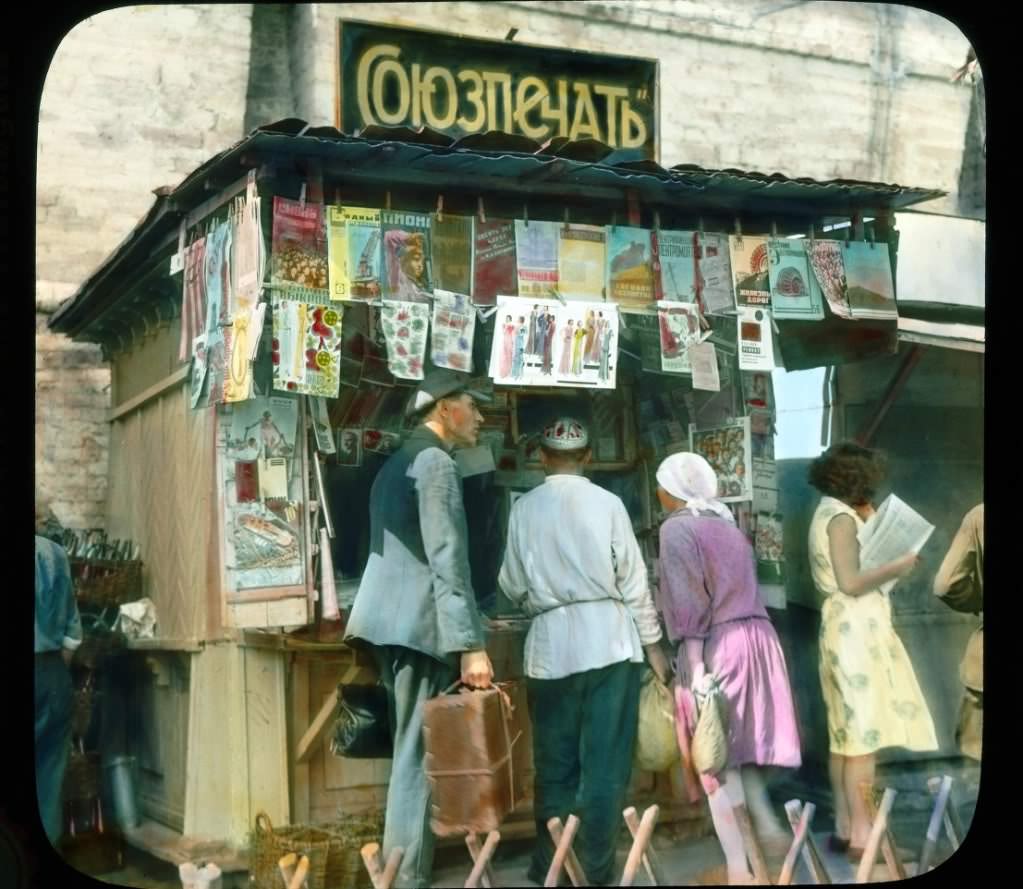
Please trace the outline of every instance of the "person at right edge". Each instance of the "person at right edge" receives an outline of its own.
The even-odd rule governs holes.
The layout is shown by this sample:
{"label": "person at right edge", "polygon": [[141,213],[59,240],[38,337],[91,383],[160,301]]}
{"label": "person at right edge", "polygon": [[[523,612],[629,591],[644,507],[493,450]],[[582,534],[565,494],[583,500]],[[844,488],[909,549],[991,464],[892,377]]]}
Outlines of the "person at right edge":
{"label": "person at right edge", "polygon": [[370,556],[349,616],[345,639],[353,645],[370,644],[388,699],[393,747],[392,766],[387,795],[383,844],[384,860],[396,846],[404,850],[394,887],[431,887],[434,839],[430,826],[430,798],[423,738],[423,703],[443,692],[456,678],[469,687],[486,688],[492,684],[493,668],[484,646],[484,629],[471,582],[467,526],[460,473],[450,452],[456,447],[475,447],[482,419],[476,404],[490,399],[467,388],[469,375],[434,369],[419,385],[409,412],[419,422],[401,448],[388,459],[375,478],[370,495]]}
{"label": "person at right edge", "polygon": [[835,808],[836,830],[828,845],[835,851],[845,850],[852,862],[859,862],[873,825],[859,786],[874,785],[877,751],[895,746],[919,753],[938,749],[933,721],[904,646],[893,626],[890,596],[880,588],[885,582],[907,576],[918,564],[918,556],[911,551],[886,564],[868,570],[861,567],[858,531],[875,512],[872,501],[886,474],[886,462],[880,453],[851,442],[833,445],[811,464],[808,480],[823,495],[811,521],[809,532],[809,559],[814,584],[823,598],[819,644],[819,669],[829,731],[829,771]]}
{"label": "person at right edge", "polygon": [[574,848],[589,885],[609,885],[615,881],[615,854],[632,767],[644,651],[655,674],[667,683],[671,668],[658,644],[662,634],[649,588],[646,567],[625,506],[617,496],[594,484],[582,474],[591,454],[586,429],[575,419],[562,418],[543,429],[540,458],[546,475],[545,482],[518,500],[511,510],[506,551],[497,582],[507,597],[533,618],[526,638],[524,662],[533,735],[536,841],[527,879],[542,886],[555,850],[547,826],[548,819],[576,814],[581,821]]}
{"label": "person at right edge", "polygon": [[981,758],[983,714],[983,591],[984,507],[982,502],[967,513],[941,565],[933,585],[933,592],[953,610],[981,615],[981,624],[970,637],[960,667],[960,678],[965,688],[957,732],[957,740],[962,754],[979,762]]}

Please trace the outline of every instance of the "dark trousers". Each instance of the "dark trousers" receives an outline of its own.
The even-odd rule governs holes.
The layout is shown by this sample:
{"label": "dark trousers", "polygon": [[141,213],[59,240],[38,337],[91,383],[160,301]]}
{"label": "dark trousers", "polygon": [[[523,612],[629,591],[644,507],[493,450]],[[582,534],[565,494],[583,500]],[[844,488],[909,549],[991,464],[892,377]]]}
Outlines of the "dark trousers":
{"label": "dark trousers", "polygon": [[615,880],[615,853],[630,779],[638,718],[640,664],[623,662],[555,680],[527,679],[529,706],[533,726],[534,786],[537,837],[530,874],[542,881],[551,863],[554,849],[546,823],[554,815],[564,821],[574,812],[581,822],[573,847],[591,884],[609,884]]}
{"label": "dark trousers", "polygon": [[399,646],[374,646],[373,650],[382,682],[388,693],[394,750],[386,803],[383,854],[385,861],[392,848],[399,847],[405,851],[393,886],[406,889],[431,886],[434,840],[430,825],[430,793],[424,767],[425,751],[423,739],[423,705],[425,701],[440,694],[458,677],[452,666],[422,653]]}
{"label": "dark trousers", "polygon": [[62,795],[64,778],[70,754],[72,689],[70,672],[58,651],[35,655],[35,687],[34,691],[35,711],[34,733],[35,737],[35,764],[37,796],[41,819],[47,836],[55,847],[62,834]]}

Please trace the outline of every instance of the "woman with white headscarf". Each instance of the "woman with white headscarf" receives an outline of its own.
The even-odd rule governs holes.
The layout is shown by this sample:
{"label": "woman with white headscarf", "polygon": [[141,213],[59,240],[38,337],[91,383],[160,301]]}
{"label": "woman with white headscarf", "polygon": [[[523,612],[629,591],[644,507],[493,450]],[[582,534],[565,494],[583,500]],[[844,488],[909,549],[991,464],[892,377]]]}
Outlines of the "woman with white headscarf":
{"label": "woman with white headscarf", "polygon": [[767,797],[762,768],[768,766],[798,767],[801,763],[799,738],[787,671],[778,638],[758,594],[754,551],[747,537],[736,526],[729,508],[718,500],[718,476],[704,458],[692,453],[677,453],[665,459],[657,470],[658,498],[668,516],[660,528],[658,607],[663,615],[669,639],[678,644],[677,667],[682,688],[701,690],[714,678],[725,702],[728,755],[726,767],[715,776],[702,776],[718,838],[725,853],[730,885],[745,884],[752,879],[732,807],[745,802],[764,850],[773,857],[784,852],[790,841]]}

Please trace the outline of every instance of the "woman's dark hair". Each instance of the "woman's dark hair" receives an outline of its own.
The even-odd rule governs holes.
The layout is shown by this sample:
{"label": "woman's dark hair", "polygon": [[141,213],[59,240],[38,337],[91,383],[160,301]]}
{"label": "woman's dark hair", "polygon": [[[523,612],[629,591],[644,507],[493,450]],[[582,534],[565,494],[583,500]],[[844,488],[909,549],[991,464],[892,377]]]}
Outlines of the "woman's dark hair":
{"label": "woman's dark hair", "polygon": [[832,446],[811,464],[808,475],[808,482],[823,494],[834,497],[852,505],[858,505],[870,502],[887,473],[887,462],[883,453],[849,442],[844,442]]}

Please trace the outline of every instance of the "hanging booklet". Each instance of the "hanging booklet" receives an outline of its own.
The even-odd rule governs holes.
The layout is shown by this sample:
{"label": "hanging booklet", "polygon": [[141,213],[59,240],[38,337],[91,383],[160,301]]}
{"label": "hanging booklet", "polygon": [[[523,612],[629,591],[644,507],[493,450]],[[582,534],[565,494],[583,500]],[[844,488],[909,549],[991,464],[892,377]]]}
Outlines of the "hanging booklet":
{"label": "hanging booklet", "polygon": [[560,224],[549,221],[526,222],[522,220],[515,220],[515,229],[518,285],[518,294],[523,297],[550,297],[559,288],[558,271],[558,252],[560,236]]}
{"label": "hanging booklet", "polygon": [[430,308],[425,303],[394,301],[385,301],[381,308],[381,319],[388,355],[388,368],[394,376],[403,379],[420,380],[424,378],[424,369]]}
{"label": "hanging booklet", "polygon": [[659,301],[657,305],[661,350],[661,368],[663,372],[680,373],[691,373],[689,348],[700,341],[700,327],[698,309],[694,304]]}
{"label": "hanging booklet", "polygon": [[298,425],[298,402],[294,397],[280,396],[264,396],[254,398],[233,407],[226,444],[226,456],[229,461],[253,461],[262,456],[291,459],[295,457]]}
{"label": "hanging booklet", "polygon": [[434,366],[467,372],[472,369],[472,352],[477,314],[468,297],[463,294],[435,289],[430,352]]}
{"label": "hanging booklet", "polygon": [[849,242],[842,245],[842,258],[847,288],[846,293],[852,318],[883,319],[897,319],[897,312],[888,243]]}
{"label": "hanging booklet", "polygon": [[570,224],[561,226],[559,230],[560,240],[558,258],[558,290],[564,298],[592,301],[602,301],[604,296],[606,249],[604,226]]}
{"label": "hanging booklet", "polygon": [[428,302],[433,285],[431,238],[431,220],[429,214],[390,210],[381,210],[381,229],[383,241],[384,273],[383,299],[421,302]]}
{"label": "hanging booklet", "polygon": [[472,298],[475,305],[494,305],[498,294],[513,295],[518,293],[516,258],[515,226],[512,221],[489,219],[486,223],[476,219],[474,223],[474,246]]}
{"label": "hanging booklet", "polygon": [[690,346],[688,350],[691,367],[693,387],[700,390],[711,391],[720,391],[721,386],[719,374],[716,349],[713,343],[707,342],[699,342]]}
{"label": "hanging booklet", "polygon": [[433,287],[455,292],[469,294],[472,278],[473,240],[473,217],[445,214],[432,217],[432,247]]}
{"label": "hanging booklet", "polygon": [[750,501],[753,497],[750,432],[748,418],[743,418],[712,428],[699,429],[690,423],[689,450],[703,456],[715,471],[718,479],[718,498],[724,502]]}
{"label": "hanging booklet", "polygon": [[703,304],[703,309],[706,314],[734,314],[736,307],[728,239],[727,235],[711,233],[701,233],[699,263],[701,287],[700,293]]}
{"label": "hanging booklet", "polygon": [[340,242],[334,250],[338,255],[335,265],[339,266],[341,274],[335,282],[333,264],[331,269],[332,279],[331,298],[337,300],[350,299],[377,300],[382,292],[382,254],[381,211],[376,209],[344,206],[330,208],[334,215],[334,227],[343,231]]}
{"label": "hanging booklet", "polygon": [[192,343],[196,337],[206,330],[205,261],[205,241],[200,238],[187,246],[184,251],[181,334],[179,344],[179,361],[184,362],[188,360]]}
{"label": "hanging booklet", "polygon": [[822,320],[824,316],[823,297],[811,271],[803,241],[799,239],[773,239],[768,240],[769,274],[772,315],[777,319]]}
{"label": "hanging booklet", "polygon": [[343,428],[338,430],[337,437],[337,464],[342,466],[353,467],[361,466],[362,458],[362,433],[361,428]]}
{"label": "hanging booklet", "polygon": [[758,409],[767,411],[773,415],[774,407],[773,380],[770,372],[754,371],[740,373],[744,403],[747,408],[747,414],[752,409]]}
{"label": "hanging booklet", "polygon": [[273,206],[272,241],[272,283],[279,286],[305,288],[327,291],[328,279],[326,235],[323,204],[308,202],[303,206],[300,202],[275,196]]}
{"label": "hanging booklet", "polygon": [[655,294],[658,301],[695,303],[697,294],[698,256],[699,252],[698,233],[694,232],[661,229],[650,232],[653,262]]}
{"label": "hanging booklet", "polygon": [[212,330],[207,330],[206,337],[207,372],[208,383],[207,396],[207,406],[224,403],[224,385],[226,370],[226,350],[224,334],[230,328],[221,328],[215,325]]}
{"label": "hanging booklet", "polygon": [[738,323],[738,357],[740,370],[755,370],[769,371],[775,368],[773,329],[769,310],[744,306],[739,308]]}
{"label": "hanging booklet", "polygon": [[258,299],[263,282],[265,254],[260,216],[261,198],[254,195],[246,200],[237,214],[232,216],[229,236],[232,297],[230,303],[232,313],[253,307]]}
{"label": "hanging booklet", "polygon": [[770,305],[770,288],[766,237],[730,235],[729,240],[730,261],[737,307],[752,306],[766,307]]}
{"label": "hanging booklet", "polygon": [[253,339],[257,340],[261,335],[261,329],[252,328],[254,315],[253,311],[245,309],[237,313],[230,327],[223,328],[225,365],[224,394],[224,403],[233,403],[246,400],[251,396],[253,383],[251,355],[253,348]]}
{"label": "hanging booklet", "polygon": [[340,376],[340,352],[342,317],[338,309],[330,306],[325,299],[320,303],[289,299],[275,292],[273,306],[273,348],[274,389],[309,395],[337,398]]}
{"label": "hanging booklet", "polygon": [[326,206],[326,229],[328,264],[328,287],[331,300],[338,301],[349,299],[351,294],[348,276],[347,229],[343,208],[339,206]]}
{"label": "hanging booklet", "polygon": [[773,459],[758,458],[754,453],[752,460],[753,470],[753,507],[756,512],[773,513],[778,512],[778,488],[777,465]]}
{"label": "hanging booklet", "polygon": [[226,222],[214,228],[206,238],[205,242],[204,277],[204,291],[207,308],[205,319],[205,330],[210,331],[214,325],[224,327],[230,324],[235,308],[235,301],[231,270],[232,226]]}
{"label": "hanging booklet", "polygon": [[335,447],[333,433],[330,422],[326,400],[321,397],[307,397],[307,403],[311,419],[318,453],[335,454]]}
{"label": "hanging booklet", "polygon": [[650,230],[625,226],[609,226],[608,231],[606,299],[625,308],[649,308],[655,299],[655,293]]}
{"label": "hanging booklet", "polygon": [[847,289],[841,243],[833,240],[808,240],[804,241],[811,268],[832,313],[839,318],[852,318],[847,295]]}

